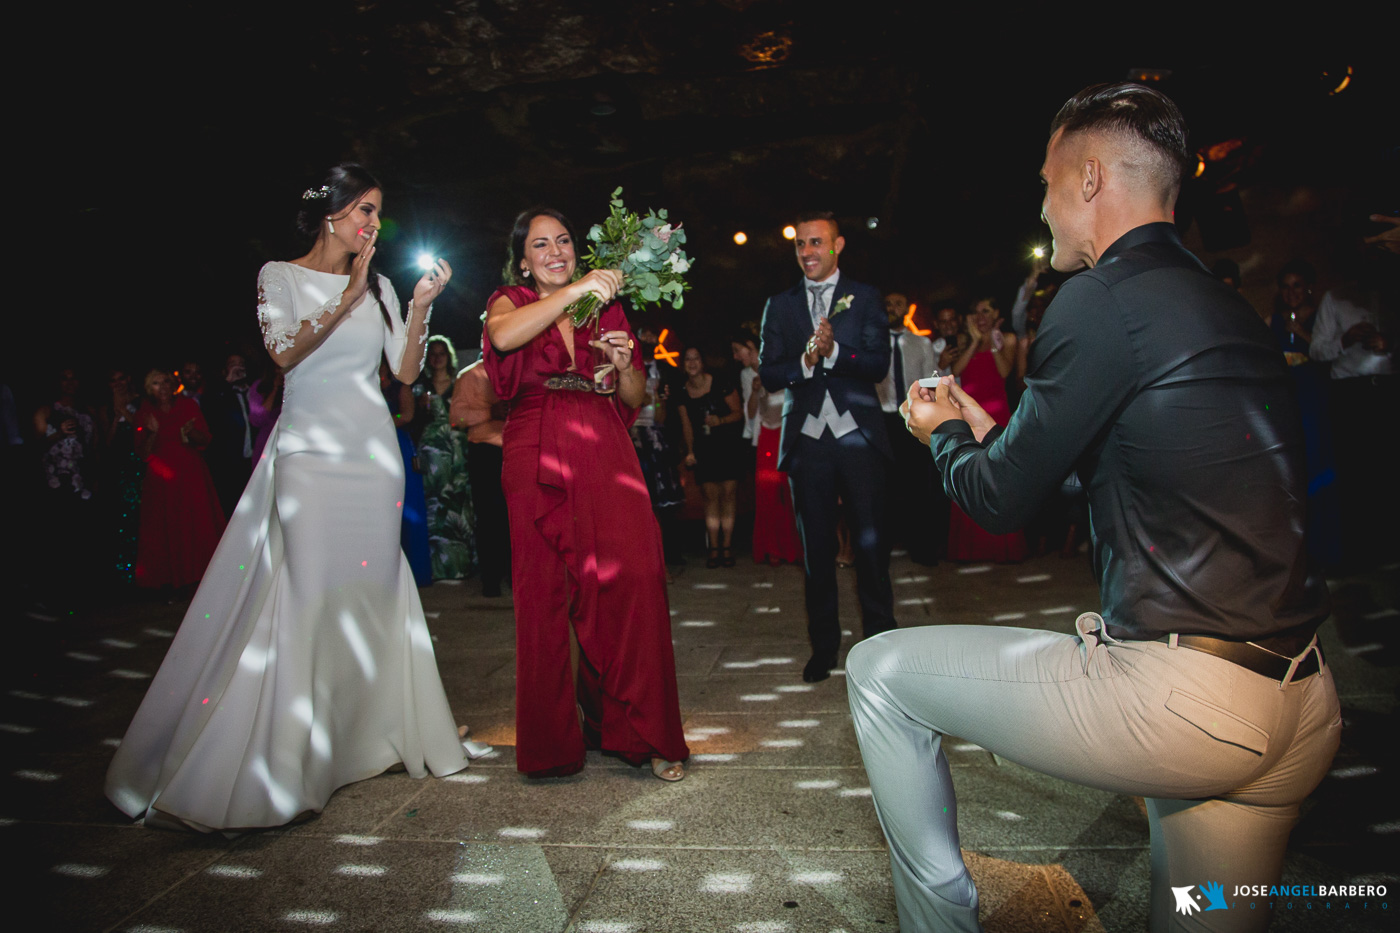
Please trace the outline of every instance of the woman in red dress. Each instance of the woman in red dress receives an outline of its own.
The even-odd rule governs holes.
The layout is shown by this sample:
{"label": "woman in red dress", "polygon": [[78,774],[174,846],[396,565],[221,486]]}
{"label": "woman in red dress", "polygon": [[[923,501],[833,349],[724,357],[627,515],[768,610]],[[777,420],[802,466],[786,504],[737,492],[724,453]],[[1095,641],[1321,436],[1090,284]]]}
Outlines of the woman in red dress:
{"label": "woman in red dress", "polygon": [[145,587],[182,587],[199,583],[224,530],[225,520],[209,470],[197,450],[209,444],[210,432],[198,404],[189,397],[174,395],[174,377],[162,370],[152,370],[144,379],[148,398],[134,415],[137,426],[137,453],[146,463],[142,487],[135,573],[136,584]]}
{"label": "woman in red dress", "polygon": [[[796,563],[802,560],[801,542],[797,532],[791,491],[787,474],[776,469],[780,446],[782,413],[787,391],[767,392],[759,379],[754,378],[745,405],[755,433],[754,443],[756,453],[753,555],[756,563],[768,563],[775,566],[783,562]],[[741,332],[731,343],[734,357],[746,370],[756,372],[759,359],[759,347],[756,338]]]}
{"label": "woman in red dress", "polygon": [[[654,774],[665,781],[681,781],[688,752],[681,727],[661,538],[627,427],[645,398],[645,376],[633,349],[633,336],[619,303],[608,304],[596,322],[575,330],[566,308],[590,291],[609,303],[623,281],[616,270],[594,270],[575,281],[575,237],[570,223],[555,210],[539,209],[521,213],[512,232],[507,270],[512,281],[489,298],[483,342],[487,370],[496,394],[511,405],[504,429],[502,484],[509,510],[517,647],[517,768],[533,777],[564,776],[583,768],[586,747],[600,748],[638,765],[650,759]],[[617,367],[616,394],[594,392],[593,347]]]}
{"label": "woman in red dress", "polygon": [[[987,298],[978,301],[966,319],[966,326],[970,339],[953,364],[953,374],[959,378],[962,387],[999,425],[1006,426],[1011,413],[1006,390],[1006,380],[1015,365],[1017,357],[1017,339],[1015,333],[1004,333],[999,329],[1002,321],[994,300]],[[1002,535],[993,535],[982,529],[954,503],[950,512],[948,559],[966,561],[1018,562],[1026,558],[1025,535],[1021,530]]]}

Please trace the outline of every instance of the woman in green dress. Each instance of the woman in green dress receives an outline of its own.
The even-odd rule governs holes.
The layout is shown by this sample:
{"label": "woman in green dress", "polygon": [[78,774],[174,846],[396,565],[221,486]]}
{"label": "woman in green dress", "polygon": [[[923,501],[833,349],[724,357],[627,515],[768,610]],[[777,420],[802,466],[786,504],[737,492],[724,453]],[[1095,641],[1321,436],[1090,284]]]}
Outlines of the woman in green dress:
{"label": "woman in green dress", "polygon": [[471,502],[463,438],[449,423],[449,407],[457,370],[456,351],[447,336],[435,335],[428,339],[425,371],[413,388],[419,410],[413,421],[424,423],[418,441],[418,458],[423,480],[434,580],[462,579],[470,575],[477,563],[473,533],[475,520]]}

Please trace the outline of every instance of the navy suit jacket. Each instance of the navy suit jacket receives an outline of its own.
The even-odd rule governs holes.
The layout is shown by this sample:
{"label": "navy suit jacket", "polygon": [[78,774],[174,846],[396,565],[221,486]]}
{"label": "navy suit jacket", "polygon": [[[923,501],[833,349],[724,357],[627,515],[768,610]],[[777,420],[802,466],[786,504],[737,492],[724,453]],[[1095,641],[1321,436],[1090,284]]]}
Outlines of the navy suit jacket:
{"label": "navy suit jacket", "polygon": [[760,378],[768,392],[786,389],[778,470],[789,470],[797,464],[793,452],[807,414],[817,416],[829,391],[838,412],[849,411],[867,442],[886,458],[893,458],[875,385],[887,375],[890,363],[889,327],[879,292],[874,288],[855,281],[843,273],[828,305],[833,308],[847,294],[855,296],[850,306],[829,319],[840,350],[830,369],[820,359],[811,378],[803,378],[802,357],[813,330],[808,305],[805,278],[798,286],[769,298],[763,315]]}

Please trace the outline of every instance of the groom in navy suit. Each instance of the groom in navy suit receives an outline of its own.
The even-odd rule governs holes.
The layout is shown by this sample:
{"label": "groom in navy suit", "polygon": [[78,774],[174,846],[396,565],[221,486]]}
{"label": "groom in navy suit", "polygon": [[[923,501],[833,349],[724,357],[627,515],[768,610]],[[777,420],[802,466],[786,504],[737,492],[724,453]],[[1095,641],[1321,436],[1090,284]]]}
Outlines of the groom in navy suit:
{"label": "groom in navy suit", "polygon": [[831,213],[804,214],[796,225],[795,254],[804,276],[800,285],[769,299],[763,315],[760,379],[769,392],[786,389],[778,469],[789,473],[805,558],[805,596],[812,655],[803,672],[805,682],[825,680],[836,664],[842,634],[838,618],[836,575],[838,496],[843,503],[856,557],[858,591],[865,637],[896,627],[883,519],[887,468],[893,459],[876,386],[889,370],[891,352],[885,312],[877,290],[842,276],[837,266],[845,242]]}

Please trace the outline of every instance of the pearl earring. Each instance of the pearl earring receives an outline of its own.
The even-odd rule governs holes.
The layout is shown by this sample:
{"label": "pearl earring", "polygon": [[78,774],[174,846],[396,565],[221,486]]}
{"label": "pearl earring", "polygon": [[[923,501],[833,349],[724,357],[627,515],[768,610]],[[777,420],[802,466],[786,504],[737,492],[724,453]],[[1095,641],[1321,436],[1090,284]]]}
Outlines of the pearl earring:
{"label": "pearl earring", "polygon": [[327,221],[328,229],[329,233],[334,234],[335,230],[332,221],[328,219]]}
{"label": "pearl earring", "polygon": [[528,278],[531,274],[528,269],[524,269],[522,272],[523,277]]}

